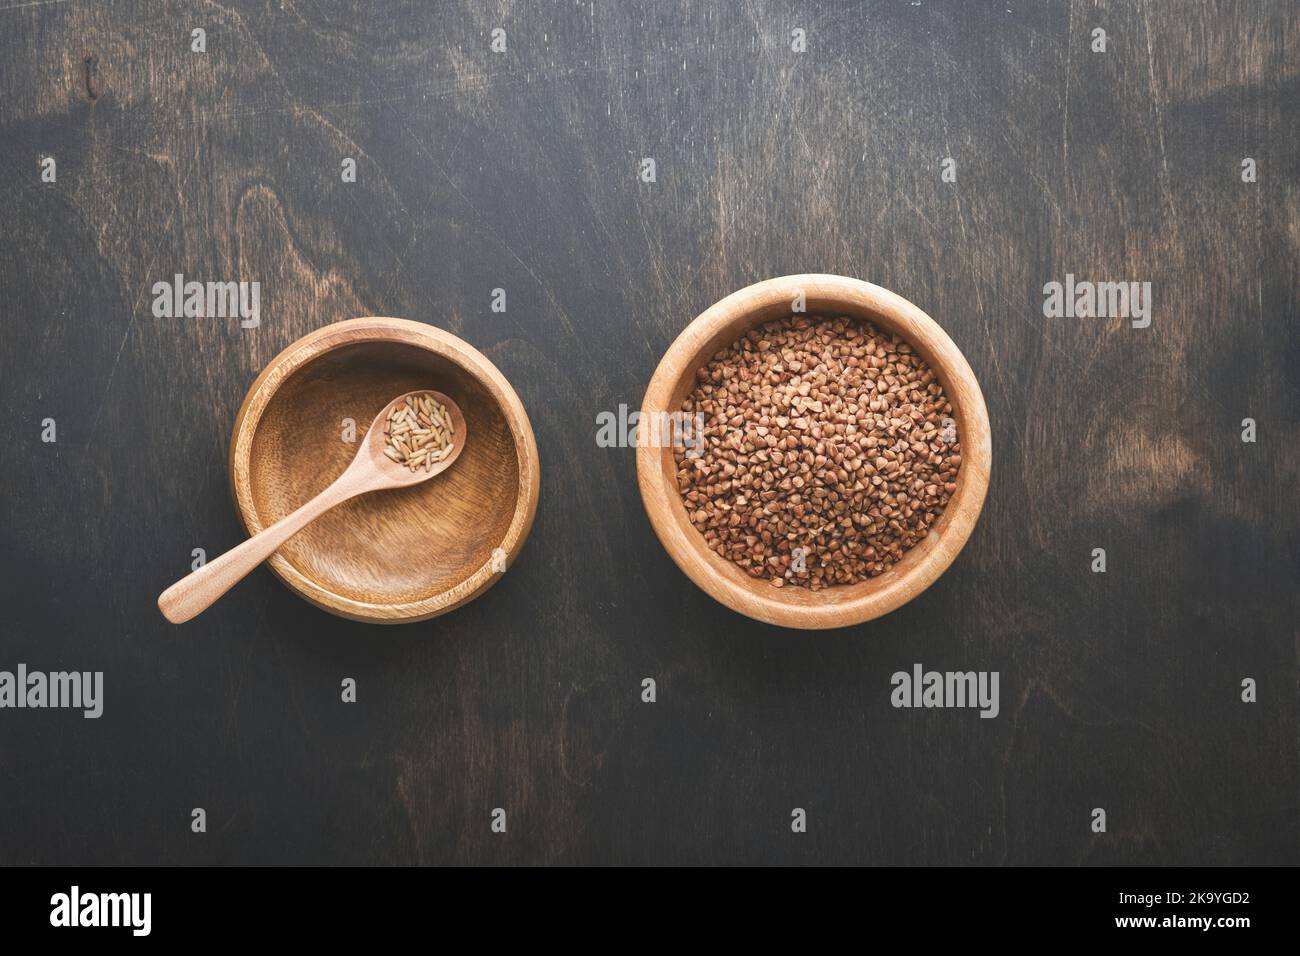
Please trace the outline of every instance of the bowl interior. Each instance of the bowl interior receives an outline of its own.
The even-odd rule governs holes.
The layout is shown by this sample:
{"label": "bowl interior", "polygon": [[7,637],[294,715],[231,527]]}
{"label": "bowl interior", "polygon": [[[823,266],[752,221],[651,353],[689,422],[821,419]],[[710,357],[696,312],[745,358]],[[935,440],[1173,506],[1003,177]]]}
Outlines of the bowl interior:
{"label": "bowl interior", "polygon": [[[405,604],[434,598],[464,582],[487,563],[506,535],[516,508],[519,485],[519,457],[504,410],[474,374],[439,353],[400,341],[354,342],[323,353],[289,374],[272,396],[255,428],[251,443],[249,477],[256,524],[263,528],[289,513],[330,484],[347,467],[375,416],[398,394],[422,388],[441,390],[460,406],[467,423],[466,448],[452,468],[416,486],[364,494],[325,513],[280,547],[278,556],[321,589],[343,598],[367,604]],[[356,444],[343,441],[345,419],[354,420]]]}
{"label": "bowl interior", "polygon": [[[798,609],[828,609],[855,604],[900,587],[909,574],[926,560],[957,513],[957,503],[964,498],[972,471],[964,462],[958,473],[957,490],[925,540],[915,546],[887,572],[854,585],[834,585],[815,591],[801,587],[774,588],[766,579],[756,579],[712,550],[690,520],[676,486],[676,466],[671,448],[664,448],[658,460],[664,486],[671,489],[671,517],[717,577],[768,602]],[[965,453],[965,437],[983,426],[967,402],[962,402],[963,390],[944,358],[896,312],[871,307],[860,301],[812,292],[813,284],[795,283],[791,288],[805,291],[808,315],[845,316],[874,323],[882,332],[897,333],[910,344],[936,373],[953,408],[958,437]],[[668,411],[677,411],[695,384],[695,373],[717,353],[756,326],[791,314],[791,294],[780,292],[739,313],[698,344],[669,393]]]}

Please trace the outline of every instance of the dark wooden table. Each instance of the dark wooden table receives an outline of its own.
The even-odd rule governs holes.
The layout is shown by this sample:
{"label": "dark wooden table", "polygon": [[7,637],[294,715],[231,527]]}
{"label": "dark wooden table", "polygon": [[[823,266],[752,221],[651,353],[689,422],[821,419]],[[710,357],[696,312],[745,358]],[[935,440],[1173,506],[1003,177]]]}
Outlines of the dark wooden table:
{"label": "dark wooden table", "polygon": [[[322,0],[212,4],[1,0],[0,18],[0,286],[3,290],[0,668],[104,671],[103,718],[56,710],[0,710],[0,863],[1300,863],[1298,668],[1300,335],[1298,331],[1300,12],[1294,3],[717,3],[347,4]],[[907,296],[943,324],[980,376],[994,429],[994,472],[983,519],[953,569],[909,607],[848,632],[789,633],[733,615],[692,586],[663,553],[641,509],[632,450],[596,447],[595,415],[638,402],[663,351],[689,320],[721,296],[761,278],[804,270],[861,276]],[[283,346],[324,324],[369,313],[408,317],[451,330],[485,352],[514,384],[531,415],[544,463],[540,512],[522,557],[493,591],[451,616],[400,628],[358,625],[314,610],[261,569],[195,623],[167,626],[153,601],[203,547],[210,557],[240,540],[224,467],[233,415],[256,374]],[[1000,673],[1001,714],[891,708],[891,674],[914,666]],[[151,287],[179,272],[188,279],[260,282],[262,322],[155,317]],[[1067,278],[1152,283],[1152,321],[1045,317],[1043,286]],[[356,679],[357,703],[340,701],[343,679]],[[1090,571],[1094,548],[1106,549],[1107,573]],[[657,702],[640,701],[644,677],[657,681]],[[807,811],[807,833],[791,832],[793,809]],[[655,159],[655,182],[638,178],[642,158]]]}

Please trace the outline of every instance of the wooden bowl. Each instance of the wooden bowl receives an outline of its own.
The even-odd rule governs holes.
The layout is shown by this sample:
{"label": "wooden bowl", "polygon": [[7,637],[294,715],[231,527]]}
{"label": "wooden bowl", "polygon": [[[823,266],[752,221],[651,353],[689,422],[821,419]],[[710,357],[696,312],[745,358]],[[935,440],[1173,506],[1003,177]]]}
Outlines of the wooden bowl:
{"label": "wooden bowl", "polygon": [[539,456],[527,414],[510,384],[486,357],[456,336],[425,324],[393,318],[367,317],[329,325],[295,342],[273,359],[253,384],[236,418],[230,453],[230,470],[236,506],[249,535],[257,533],[321,491],[348,466],[358,446],[344,441],[345,419],[355,423],[355,441],[361,441],[374,418],[394,396],[428,387],[445,393],[461,408],[467,423],[467,442],[455,466],[419,485],[363,495],[329,511],[285,543],[268,561],[272,570],[294,591],[323,609],[353,620],[393,624],[428,619],[465,604],[489,588],[518,554],[532,526],[539,492]]}
{"label": "wooden bowl", "polygon": [[802,291],[809,315],[844,315],[872,321],[880,330],[897,333],[909,342],[937,374],[952,405],[962,453],[957,488],[929,536],[886,573],[858,584],[832,586],[815,592],[801,587],[774,588],[767,580],[754,578],[710,549],[701,533],[691,524],[677,487],[672,447],[652,447],[645,439],[652,429],[638,427],[637,472],[643,503],[658,537],[674,561],[701,588],[723,604],[754,619],[782,626],[807,629],[845,627],[870,620],[902,606],[935,581],[953,561],[974,528],[986,496],[991,462],[991,437],[986,408],[977,380],[961,352],[937,324],[915,305],[887,290],[856,279],[826,274],[806,274],[769,279],[733,293],[698,316],[672,344],[650,381],[641,409],[641,423],[660,421],[660,414],[680,411],[683,400],[696,384],[695,373],[720,351],[756,325],[792,313],[792,305]]}

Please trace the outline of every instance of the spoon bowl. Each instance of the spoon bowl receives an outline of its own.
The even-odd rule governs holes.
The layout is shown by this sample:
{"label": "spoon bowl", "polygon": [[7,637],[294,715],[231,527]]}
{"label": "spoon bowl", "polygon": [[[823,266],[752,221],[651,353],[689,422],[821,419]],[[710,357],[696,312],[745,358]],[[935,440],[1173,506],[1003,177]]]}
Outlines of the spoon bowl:
{"label": "spoon bowl", "polygon": [[[416,390],[402,395],[390,402],[375,419],[366,435],[363,445],[369,452],[369,459],[391,483],[391,487],[406,487],[420,483],[447,470],[460,455],[464,448],[467,428],[462,411],[450,398],[441,392],[433,390]],[[392,411],[402,404],[416,397],[428,397],[445,408],[452,422],[453,436],[451,452],[440,461],[434,463],[431,468],[418,467],[414,468],[393,460],[385,454],[387,437],[385,426]]]}

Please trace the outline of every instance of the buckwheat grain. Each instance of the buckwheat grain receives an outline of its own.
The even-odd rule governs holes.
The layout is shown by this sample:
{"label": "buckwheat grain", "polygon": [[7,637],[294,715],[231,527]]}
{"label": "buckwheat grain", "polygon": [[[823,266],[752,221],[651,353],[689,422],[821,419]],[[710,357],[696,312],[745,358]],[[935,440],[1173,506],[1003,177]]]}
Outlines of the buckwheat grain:
{"label": "buckwheat grain", "polygon": [[928,534],[954,493],[962,454],[951,422],[952,409],[935,374],[906,341],[851,318],[795,315],[763,324],[720,352],[698,372],[696,388],[683,400],[683,412],[704,417],[703,452],[695,458],[676,448],[677,482],[691,520],[711,549],[757,578],[817,590],[831,585],[852,584],[885,573]]}

